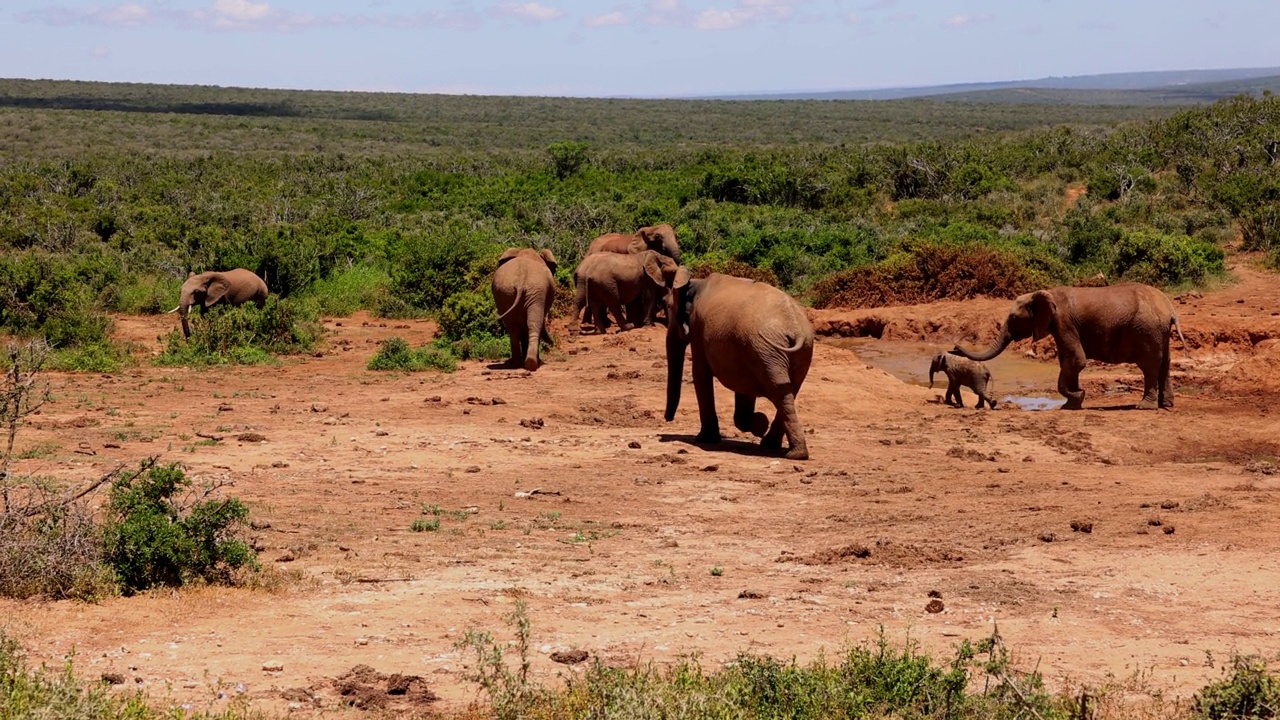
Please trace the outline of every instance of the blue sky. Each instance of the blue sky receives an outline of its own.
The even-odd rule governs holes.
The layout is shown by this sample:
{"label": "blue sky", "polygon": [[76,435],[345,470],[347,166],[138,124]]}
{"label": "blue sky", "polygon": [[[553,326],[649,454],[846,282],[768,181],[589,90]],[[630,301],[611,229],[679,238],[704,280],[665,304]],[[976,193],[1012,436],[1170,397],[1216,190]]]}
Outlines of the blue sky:
{"label": "blue sky", "polygon": [[4,0],[0,15],[0,76],[284,88],[577,96],[678,96],[769,91],[856,89],[1150,70],[1280,66],[1280,0],[857,0],[546,0],[413,2],[401,0]]}

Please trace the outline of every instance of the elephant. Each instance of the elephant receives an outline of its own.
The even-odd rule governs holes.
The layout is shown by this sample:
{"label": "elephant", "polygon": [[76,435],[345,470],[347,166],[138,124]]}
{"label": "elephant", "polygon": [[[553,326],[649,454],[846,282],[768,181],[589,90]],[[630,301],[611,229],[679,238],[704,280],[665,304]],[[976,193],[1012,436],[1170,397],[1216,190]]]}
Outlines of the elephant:
{"label": "elephant", "polygon": [[[674,260],[651,250],[644,250],[633,254],[623,255],[606,252],[587,255],[575,270],[575,308],[568,327],[572,336],[580,332],[579,317],[585,305],[588,309],[598,334],[603,334],[607,326],[606,310],[612,313],[621,331],[626,331],[637,325],[644,326],[650,316],[655,297],[673,283],[678,267]],[[627,309],[625,316],[622,309],[625,305]]]}
{"label": "elephant", "polygon": [[556,294],[554,275],[557,263],[553,253],[549,249],[509,248],[500,257],[492,282],[492,290],[499,317],[510,339],[511,355],[508,366],[534,371],[540,366],[540,341],[549,336],[546,321]]}
{"label": "elephant", "polygon": [[[815,333],[803,309],[791,296],[767,284],[716,273],[704,279],[692,279],[689,268],[679,267],[667,300],[668,325],[666,339],[668,370],[666,421],[673,421],[680,401],[686,347],[691,346],[692,373],[701,426],[695,442],[711,444],[721,440],[712,380],[717,379],[735,395],[734,426],[762,438],[761,447],[779,450],[784,432],[790,445],[786,458],[805,461],[810,456],[794,402],[811,366]],[[764,413],[754,411],[758,397],[768,398],[778,410],[771,425]]]}
{"label": "elephant", "polygon": [[952,404],[956,407],[964,407],[960,391],[960,387],[969,387],[978,397],[976,408],[982,409],[985,402],[992,410],[997,406],[994,397],[990,392],[991,374],[984,363],[945,353],[939,353],[933,358],[930,368],[930,388],[934,387],[934,377],[937,372],[944,372],[948,380],[948,385],[944,400],[948,404]]}
{"label": "elephant", "polygon": [[595,238],[588,247],[587,255],[603,252],[609,252],[619,254],[629,254],[635,251],[631,244],[638,240],[645,248],[667,256],[679,264],[681,253],[674,230],[668,223],[655,226],[641,227],[635,234],[609,233]]}
{"label": "elephant", "polygon": [[1125,283],[1099,287],[1057,287],[1022,295],[1016,298],[998,337],[989,348],[981,352],[968,351],[958,345],[949,352],[972,360],[985,361],[996,357],[1013,341],[1031,337],[1037,340],[1051,334],[1056,343],[1060,367],[1058,390],[1067,400],[1063,409],[1081,409],[1085,393],[1079,386],[1079,374],[1090,359],[1108,363],[1136,363],[1144,376],[1144,394],[1137,407],[1141,409],[1173,408],[1174,395],[1170,379],[1170,343],[1172,331],[1185,343],[1172,302],[1162,291],[1143,283]]}
{"label": "elephant", "polygon": [[[635,234],[609,233],[595,238],[588,247],[587,255],[605,252],[620,254],[633,254],[649,249],[671,258],[678,264],[681,258],[681,253],[674,229],[670,224],[661,224],[654,226],[641,227]],[[656,319],[657,297],[655,297],[649,320]],[[589,325],[594,317],[589,307],[583,321]]]}
{"label": "elephant", "polygon": [[209,271],[198,274],[190,273],[182,286],[179,305],[168,313],[179,312],[184,336],[190,338],[188,318],[190,306],[197,305],[202,315],[206,308],[220,303],[236,306],[252,302],[262,309],[269,294],[268,285],[256,274],[248,269],[238,268],[226,271]]}

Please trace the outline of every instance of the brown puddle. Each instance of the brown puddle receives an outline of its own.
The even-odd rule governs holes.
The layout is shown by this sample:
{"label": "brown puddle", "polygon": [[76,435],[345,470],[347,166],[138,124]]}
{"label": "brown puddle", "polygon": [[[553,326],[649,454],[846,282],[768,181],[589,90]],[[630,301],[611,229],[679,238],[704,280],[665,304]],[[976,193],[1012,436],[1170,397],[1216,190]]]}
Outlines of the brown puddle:
{"label": "brown puddle", "polygon": [[[991,373],[997,401],[1015,405],[1025,410],[1042,410],[1060,407],[1066,401],[1056,391],[1059,368],[1057,363],[1040,361],[1015,352],[1007,352],[986,363]],[[870,338],[822,338],[821,342],[832,346],[851,350],[869,365],[885,371],[904,382],[924,387],[929,387],[929,369],[932,357],[951,348],[928,343],[882,340]],[[940,373],[935,378],[935,388],[946,388],[946,378]]]}

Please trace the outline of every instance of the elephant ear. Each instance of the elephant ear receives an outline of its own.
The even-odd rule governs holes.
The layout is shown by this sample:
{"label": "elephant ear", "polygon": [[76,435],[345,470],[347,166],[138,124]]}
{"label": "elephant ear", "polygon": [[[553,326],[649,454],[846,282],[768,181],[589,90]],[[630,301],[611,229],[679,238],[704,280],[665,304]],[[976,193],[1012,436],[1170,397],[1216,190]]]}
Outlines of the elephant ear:
{"label": "elephant ear", "polygon": [[646,274],[655,285],[664,288],[668,286],[668,277],[664,272],[662,264],[657,253],[650,251],[646,251],[641,257],[642,266]]}
{"label": "elephant ear", "polygon": [[557,271],[558,263],[553,253],[550,249],[544,249],[538,252],[540,256],[553,274]]}
{"label": "elephant ear", "polygon": [[692,274],[687,267],[681,266],[677,268],[674,277],[672,287],[678,290],[688,285],[692,278]]}
{"label": "elephant ear", "polygon": [[1055,300],[1049,292],[1041,290],[1032,294],[1031,303],[1033,322],[1033,340],[1038,341],[1047,335],[1054,327],[1058,310]]}
{"label": "elephant ear", "polygon": [[499,266],[517,257],[521,250],[520,248],[507,248],[498,259],[498,264]]}
{"label": "elephant ear", "polygon": [[650,249],[646,242],[641,238],[635,238],[628,243],[627,248],[627,252],[630,254],[639,254]]}
{"label": "elephant ear", "polygon": [[209,307],[221,300],[226,293],[230,290],[231,284],[223,275],[218,275],[213,277],[207,285],[204,302],[204,307]]}

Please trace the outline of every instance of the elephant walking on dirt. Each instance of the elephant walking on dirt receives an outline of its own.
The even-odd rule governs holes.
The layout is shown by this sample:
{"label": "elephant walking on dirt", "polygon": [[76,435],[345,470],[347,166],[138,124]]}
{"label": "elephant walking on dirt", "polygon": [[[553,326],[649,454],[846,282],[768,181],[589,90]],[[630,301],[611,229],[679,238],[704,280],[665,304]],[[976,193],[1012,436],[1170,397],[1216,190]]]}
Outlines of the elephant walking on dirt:
{"label": "elephant walking on dirt", "polygon": [[[699,410],[701,428],[695,440],[700,443],[717,443],[721,439],[714,395],[715,378],[735,394],[734,426],[762,438],[761,447],[779,449],[785,433],[790,447],[787,458],[801,460],[809,457],[804,431],[796,414],[795,399],[809,371],[813,356],[814,331],[802,307],[787,294],[767,284],[716,273],[702,280],[692,279],[688,268],[680,267],[667,301],[668,324],[667,333],[668,381],[665,420],[673,421],[680,401],[686,347],[691,346],[692,374]],[[758,397],[768,398],[778,410],[771,426],[765,414],[754,411]]]}
{"label": "elephant walking on dirt", "polygon": [[499,318],[508,334],[511,348],[510,367],[523,367],[531,372],[540,366],[540,341],[548,336],[546,321],[555,297],[554,272],[557,266],[553,253],[546,249],[540,251],[527,248],[509,248],[501,255],[492,282],[492,289]]}
{"label": "elephant walking on dirt", "polygon": [[1171,299],[1158,289],[1137,282],[1100,287],[1058,287],[1022,295],[1016,299],[996,341],[984,352],[973,352],[957,346],[950,352],[972,360],[985,361],[996,357],[1013,341],[1031,337],[1037,340],[1051,334],[1056,343],[1060,367],[1057,390],[1068,399],[1063,409],[1081,409],[1085,394],[1079,383],[1079,376],[1089,359],[1109,363],[1136,363],[1144,376],[1144,394],[1137,407],[1141,409],[1173,408],[1174,395],[1170,379],[1171,356],[1170,341],[1174,330],[1185,345]]}
{"label": "elephant walking on dirt", "polygon": [[577,335],[580,329],[578,318],[584,307],[588,308],[598,334],[603,334],[607,326],[607,311],[613,315],[621,332],[645,325],[651,315],[655,298],[673,282],[678,266],[672,259],[650,250],[644,250],[633,254],[598,253],[586,256],[575,270],[575,305],[569,328],[571,335]]}
{"label": "elephant walking on dirt", "polygon": [[256,274],[248,269],[240,268],[226,271],[210,271],[197,274],[191,272],[181,288],[180,303],[170,313],[179,311],[184,337],[191,337],[188,319],[190,307],[196,305],[202,314],[207,308],[219,303],[236,306],[252,302],[262,309],[269,294],[268,285]]}
{"label": "elephant walking on dirt", "polygon": [[960,408],[964,407],[960,391],[960,387],[968,387],[978,396],[976,408],[982,409],[984,402],[993,410],[997,404],[991,391],[991,374],[984,363],[945,353],[939,353],[932,360],[930,370],[930,388],[934,387],[934,377],[937,372],[943,372],[949,381],[944,399],[945,403]]}

